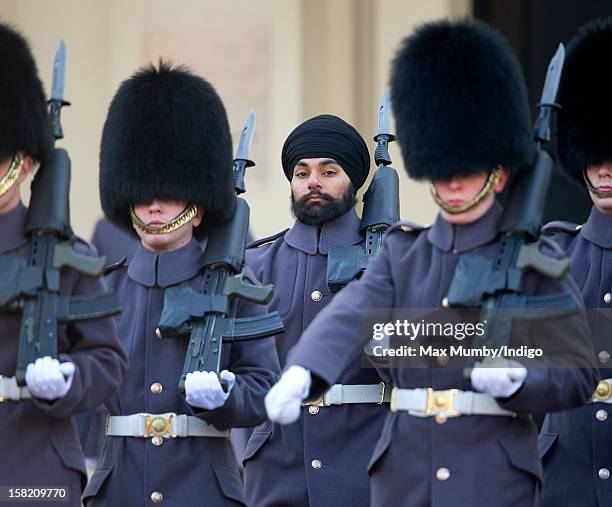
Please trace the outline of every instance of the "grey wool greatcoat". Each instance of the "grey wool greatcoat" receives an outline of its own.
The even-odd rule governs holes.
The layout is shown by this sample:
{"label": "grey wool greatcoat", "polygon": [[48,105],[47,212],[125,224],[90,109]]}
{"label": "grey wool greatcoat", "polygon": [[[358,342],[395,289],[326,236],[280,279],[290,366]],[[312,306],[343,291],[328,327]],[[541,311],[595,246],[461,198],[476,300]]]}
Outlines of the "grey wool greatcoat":
{"label": "grey wool greatcoat", "polygon": [[[206,410],[189,406],[177,389],[188,343],[188,339],[160,339],[155,333],[163,307],[165,289],[174,286],[201,288],[203,276],[199,267],[202,249],[196,239],[172,252],[157,254],[139,245],[131,261],[109,274],[107,284],[117,291],[124,309],[117,321],[119,336],[129,354],[129,370],[118,394],[106,404],[110,415],[129,415],[139,413],[161,414],[171,412],[199,417],[220,430],[257,425],[265,419],[263,397],[277,379],[279,367],[273,337],[222,345],[221,368],[236,373],[236,383],[224,405],[214,410]],[[155,496],[165,506],[217,506],[246,505],[237,463],[227,438],[210,437],[164,438],[160,446],[153,445],[152,439],[108,436],[97,460],[97,468],[83,496],[86,506],[126,507],[153,505]],[[232,315],[243,317],[265,313],[265,307],[237,299],[233,304]],[[253,276],[247,272],[247,276],[252,282]]]}
{"label": "grey wool greatcoat", "polygon": [[[609,403],[596,402],[580,408],[551,414],[546,417],[539,439],[539,446],[544,468],[543,506],[548,507],[612,506],[612,419],[607,416],[612,413],[612,407]],[[544,227],[543,231],[562,247],[571,260],[571,273],[581,292],[586,308],[599,309],[591,314],[590,320],[594,338],[594,348],[600,368],[601,379],[611,378],[610,356],[612,352],[612,305],[612,217],[604,215],[594,206],[587,221],[583,226],[565,222],[553,222]]]}
{"label": "grey wool greatcoat", "polygon": [[[0,486],[69,486],[70,505],[79,506],[81,493],[86,482],[85,464],[73,415],[80,411],[93,409],[110,398],[120,384],[127,367],[126,355],[118,340],[114,320],[109,317],[62,324],[58,326],[58,343],[59,361],[72,361],[77,368],[70,389],[65,397],[51,401],[33,398],[19,401],[6,401],[0,404],[0,446],[2,453],[0,460]],[[0,255],[28,255],[28,243],[24,233],[27,209],[20,203],[14,210],[0,216]],[[21,313],[1,313],[0,318],[0,375],[11,377],[15,375],[21,317]],[[96,294],[104,291],[101,281],[67,269],[61,275],[61,294]],[[73,247],[80,253],[93,256],[93,250],[86,243],[78,241]],[[18,505],[41,505],[41,502],[23,503]]]}
{"label": "grey wool greatcoat", "polygon": [[[528,414],[571,408],[584,403],[596,385],[596,371],[592,369],[551,368],[542,365],[537,368],[529,368],[525,383],[512,397],[496,400],[502,408],[519,413],[517,417],[476,415],[453,417],[438,422],[434,417],[415,417],[404,411],[389,412],[369,465],[372,505],[393,507],[504,506],[512,507],[537,505],[542,472],[537,450],[537,429]],[[501,209],[496,203],[483,217],[471,224],[454,227],[439,216],[431,229],[405,231],[398,226],[392,227],[387,234],[382,248],[361,279],[348,285],[324,311],[313,321],[289,356],[286,365],[301,365],[313,373],[313,395],[326,386],[335,382],[343,368],[349,365],[362,341],[362,310],[369,308],[440,308],[442,299],[446,296],[459,257],[466,252],[493,258],[499,245],[499,224]],[[388,370],[394,385],[403,389],[420,388],[472,390],[471,384],[464,379],[461,368],[399,368]],[[573,358],[592,364],[590,335],[586,319],[573,316],[563,327],[568,333],[554,337],[556,345],[573,353]],[[536,294],[572,290],[577,304],[582,301],[568,278],[561,285],[530,271],[524,279],[524,294]]]}
{"label": "grey wool greatcoat", "polygon": [[[367,464],[380,433],[387,409],[386,405],[368,404],[353,404],[324,407],[303,407],[300,417],[295,424],[283,426],[267,422],[254,431],[248,443],[243,462],[245,466],[245,486],[249,504],[257,507],[278,506],[369,506],[369,483],[367,473]],[[285,326],[285,333],[275,338],[281,364],[284,365],[289,349],[295,345],[304,330],[322,309],[335,297],[326,284],[327,253],[330,247],[338,245],[355,245],[364,240],[360,232],[360,220],[352,208],[351,211],[319,228],[296,221],[292,228],[260,246],[246,250],[248,262],[262,282],[275,284],[275,294],[268,308],[279,311]],[[352,365],[336,380],[339,384],[379,384],[381,380],[375,369],[361,369],[359,359],[359,352],[354,352]]]}

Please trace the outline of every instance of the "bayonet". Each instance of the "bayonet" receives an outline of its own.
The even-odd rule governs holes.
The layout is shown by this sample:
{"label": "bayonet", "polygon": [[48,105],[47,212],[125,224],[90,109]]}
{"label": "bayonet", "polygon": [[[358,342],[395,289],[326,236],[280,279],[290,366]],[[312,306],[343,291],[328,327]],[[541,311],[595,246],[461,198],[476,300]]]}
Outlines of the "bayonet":
{"label": "bayonet", "polygon": [[254,166],[255,164],[249,157],[249,155],[254,135],[256,120],[256,115],[252,109],[241,131],[239,144],[234,161],[234,167],[233,171],[234,177],[234,184],[238,196],[246,191],[244,179],[246,168]]}
{"label": "bayonet", "polygon": [[379,103],[378,110],[378,123],[377,132],[373,140],[377,142],[377,147],[375,151],[375,161],[378,166],[386,166],[392,163],[388,149],[388,143],[393,141],[396,137],[390,133],[390,107],[388,91],[385,91]]}
{"label": "bayonet", "polygon": [[60,42],[54,57],[51,96],[49,102],[49,119],[51,124],[53,135],[56,140],[63,138],[63,132],[60,118],[61,108],[65,105],[71,105],[64,98],[65,77],[66,69],[66,47],[63,38]]}
{"label": "bayonet", "polygon": [[534,128],[534,138],[537,143],[546,143],[551,140],[550,127],[550,117],[551,111],[561,108],[556,102],[565,56],[565,47],[560,43],[556,51],[549,64],[547,73],[540,101],[538,105],[539,115]]}

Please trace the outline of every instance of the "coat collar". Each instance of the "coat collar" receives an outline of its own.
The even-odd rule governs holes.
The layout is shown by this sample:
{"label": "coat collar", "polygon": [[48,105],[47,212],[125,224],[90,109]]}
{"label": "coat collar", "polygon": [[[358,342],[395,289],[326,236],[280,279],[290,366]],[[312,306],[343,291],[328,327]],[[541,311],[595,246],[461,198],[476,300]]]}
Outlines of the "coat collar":
{"label": "coat collar", "polygon": [[28,241],[27,237],[24,235],[27,210],[20,201],[15,208],[7,213],[0,215],[0,253],[3,253],[15,250],[26,245]]}
{"label": "coat collar", "polygon": [[589,241],[605,249],[612,249],[612,216],[605,215],[595,206],[593,206],[588,219],[581,229],[580,234]]}
{"label": "coat collar", "polygon": [[289,245],[310,255],[320,254],[327,255],[330,247],[354,245],[362,241],[363,237],[360,232],[360,220],[353,208],[346,213],[333,221],[325,223],[322,227],[310,226],[296,220],[292,227],[284,236],[284,241]]}
{"label": "coat collar", "polygon": [[499,203],[495,201],[492,207],[480,218],[476,221],[472,223],[464,225],[453,225],[447,222],[439,213],[434,224],[427,232],[427,239],[436,247],[444,252],[448,252],[452,250],[456,253],[463,253],[488,243],[496,239],[499,234],[499,224],[501,217],[502,209]]}
{"label": "coat collar", "polygon": [[188,280],[197,275],[201,266],[202,246],[193,238],[188,244],[174,251],[162,253],[156,253],[144,248],[140,243],[128,267],[128,276],[133,280],[147,287],[160,287],[164,288],[175,285]]}

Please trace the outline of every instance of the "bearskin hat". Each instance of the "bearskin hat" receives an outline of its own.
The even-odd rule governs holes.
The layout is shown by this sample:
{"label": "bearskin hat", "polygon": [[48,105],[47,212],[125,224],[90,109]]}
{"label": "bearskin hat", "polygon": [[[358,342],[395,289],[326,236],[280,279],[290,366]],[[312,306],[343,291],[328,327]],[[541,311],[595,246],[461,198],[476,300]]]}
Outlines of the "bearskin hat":
{"label": "bearskin hat", "polygon": [[223,103],[211,84],[182,66],[175,67],[161,61],[157,67],[152,65],[141,69],[121,84],[111,103],[103,129],[100,152],[100,194],[103,211],[110,221],[125,230],[133,231],[128,209],[136,204],[150,202],[155,199],[180,200],[188,204],[196,204],[204,209],[204,219],[195,232],[198,237],[202,235],[205,225],[227,221],[233,215],[235,204],[232,167],[232,141],[226,112]]}
{"label": "bearskin hat", "polygon": [[607,66],[612,54],[612,18],[597,18],[582,26],[568,44],[558,97],[558,102],[561,106],[557,121],[557,137],[556,141],[557,153],[561,168],[578,181],[583,182],[582,173],[590,166],[612,161],[611,129],[606,120],[612,113],[612,97],[610,84],[612,79],[612,70]]}
{"label": "bearskin hat", "polygon": [[43,163],[48,159],[52,144],[51,130],[47,112],[46,98],[29,45],[22,35],[6,24],[0,23],[0,70],[2,77],[0,81],[0,161],[12,158],[19,151]]}
{"label": "bearskin hat", "polygon": [[514,172],[529,166],[533,161],[534,153],[530,112],[525,82],[514,53],[502,35],[484,23],[476,21],[445,21],[423,24],[411,35],[404,40],[393,61],[390,83],[392,107],[396,121],[397,136],[406,168],[410,176],[418,180],[448,179],[454,175],[468,175],[500,165]]}

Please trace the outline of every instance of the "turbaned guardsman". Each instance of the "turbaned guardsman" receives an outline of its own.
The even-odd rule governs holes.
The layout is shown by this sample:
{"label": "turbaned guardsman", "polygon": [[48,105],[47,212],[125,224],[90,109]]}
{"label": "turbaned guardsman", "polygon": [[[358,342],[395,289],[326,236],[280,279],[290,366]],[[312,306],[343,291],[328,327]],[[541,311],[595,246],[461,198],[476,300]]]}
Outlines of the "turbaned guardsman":
{"label": "turbaned guardsman", "polygon": [[[217,355],[220,372],[209,370],[191,372],[182,380],[183,366],[198,336],[167,336],[160,323],[162,311],[190,311],[189,305],[167,307],[168,293],[193,294],[203,289],[215,274],[203,269],[204,255],[216,244],[213,230],[232,221],[238,207],[233,185],[231,137],[226,112],[219,96],[208,82],[183,67],[163,63],[143,68],[121,84],[110,105],[101,140],[100,161],[100,188],[103,211],[111,223],[138,234],[141,242],[129,263],[120,263],[108,276],[108,285],[118,292],[123,308],[117,331],[129,354],[130,368],[118,394],[107,403],[106,442],[97,460],[97,468],[83,496],[85,505],[128,506],[158,504],[177,506],[204,504],[214,506],[246,505],[237,463],[229,441],[229,428],[254,426],[265,421],[263,397],[277,376],[278,364],[273,337],[211,346]],[[243,317],[260,315],[266,307],[235,299],[230,308],[231,314]],[[217,296],[207,301],[220,312],[227,310],[225,297]]]}
{"label": "turbaned guardsman", "polygon": [[[70,488],[65,493],[70,505],[79,506],[81,494],[87,480],[83,455],[72,416],[80,411],[92,409],[110,398],[119,385],[127,367],[125,353],[118,340],[114,321],[108,316],[82,320],[73,318],[72,296],[86,298],[104,291],[101,281],[94,276],[88,276],[59,262],[58,252],[63,252],[66,260],[78,258],[86,264],[96,262],[93,249],[85,242],[75,237],[66,221],[61,220],[61,238],[52,227],[39,232],[39,219],[68,217],[69,164],[65,150],[53,149],[53,137],[44,94],[33,57],[25,39],[7,24],[0,24],[0,58],[3,78],[0,83],[0,405],[0,445],[3,450],[0,462],[0,485],[21,488],[29,486]],[[28,209],[21,203],[20,186],[39,164]],[[42,250],[47,244],[56,245],[47,251],[43,262],[32,263],[37,248]],[[27,354],[22,346],[34,344],[33,353],[39,357],[26,364],[20,362]],[[62,191],[55,194],[52,168],[68,178],[57,184]],[[3,500],[8,500],[9,491],[3,490]],[[42,355],[43,349],[57,352]],[[41,505],[25,501],[21,505]]]}
{"label": "turbaned guardsman", "polygon": [[[248,263],[262,282],[275,284],[275,294],[269,307],[280,312],[287,331],[275,339],[280,361],[284,365],[290,348],[295,345],[304,330],[322,309],[329,305],[335,296],[328,284],[328,253],[336,247],[360,247],[364,241],[360,220],[355,211],[356,191],[365,183],[370,167],[368,148],[359,133],[341,118],[331,115],[321,115],[303,122],[288,135],[282,150],[282,167],[291,189],[292,211],[296,219],[290,229],[251,244],[247,252]],[[268,422],[255,429],[248,443],[244,459],[246,493],[250,505],[261,507],[279,505],[304,506],[369,505],[369,487],[366,467],[388,409],[382,403],[385,389],[375,369],[360,369],[359,352],[355,350],[354,361],[326,396],[300,407],[297,424],[285,426]]]}
{"label": "turbaned guardsman", "polygon": [[589,313],[601,380],[588,406],[568,411],[548,414],[538,439],[544,470],[543,505],[549,507],[612,506],[612,420],[608,417],[612,410],[612,369],[609,364],[612,351],[612,319],[610,314],[612,301],[612,187],[612,129],[606,120],[612,112],[612,100],[609,86],[612,75],[606,64],[612,54],[612,17],[593,20],[581,27],[568,45],[567,57],[561,81],[558,101],[561,107],[557,127],[557,152],[561,168],[578,184],[585,185],[594,203],[588,221],[582,225],[565,222],[552,222],[544,227],[543,233],[549,235],[564,249],[571,261],[571,272],[580,290]]}
{"label": "turbaned guardsman", "polygon": [[[472,21],[440,21],[419,26],[403,43],[392,65],[391,97],[404,163],[411,178],[430,181],[440,212],[431,228],[401,225],[390,228],[379,251],[361,279],[350,284],[312,322],[288,357],[284,374],[266,397],[266,409],[271,420],[288,422],[298,417],[300,402],[316,396],[335,383],[369,335],[363,331],[365,310],[378,309],[381,319],[392,319],[398,309],[439,309],[447,304],[458,266],[467,258],[476,269],[491,267],[505,236],[501,234],[502,208],[497,196],[512,179],[533,167],[535,154],[526,89],[516,58],[501,35],[483,23]],[[596,384],[588,324],[575,308],[582,302],[568,279],[559,281],[532,270],[512,270],[495,277],[501,283],[521,281],[517,295],[530,298],[557,296],[568,305],[565,316],[540,322],[540,331],[544,338],[561,329],[552,342],[556,368],[544,359],[522,363],[519,359],[509,367],[475,367],[468,378],[458,363],[440,361],[438,367],[412,368],[402,364],[388,370],[394,386],[389,412],[369,464],[372,506],[537,506],[542,475],[537,449],[537,430],[529,414],[574,407],[585,403]],[[542,241],[534,257],[542,255],[554,266],[562,255],[553,243]],[[525,346],[535,346],[538,337],[529,332],[514,337]],[[471,277],[463,289],[479,287],[480,277]]]}

